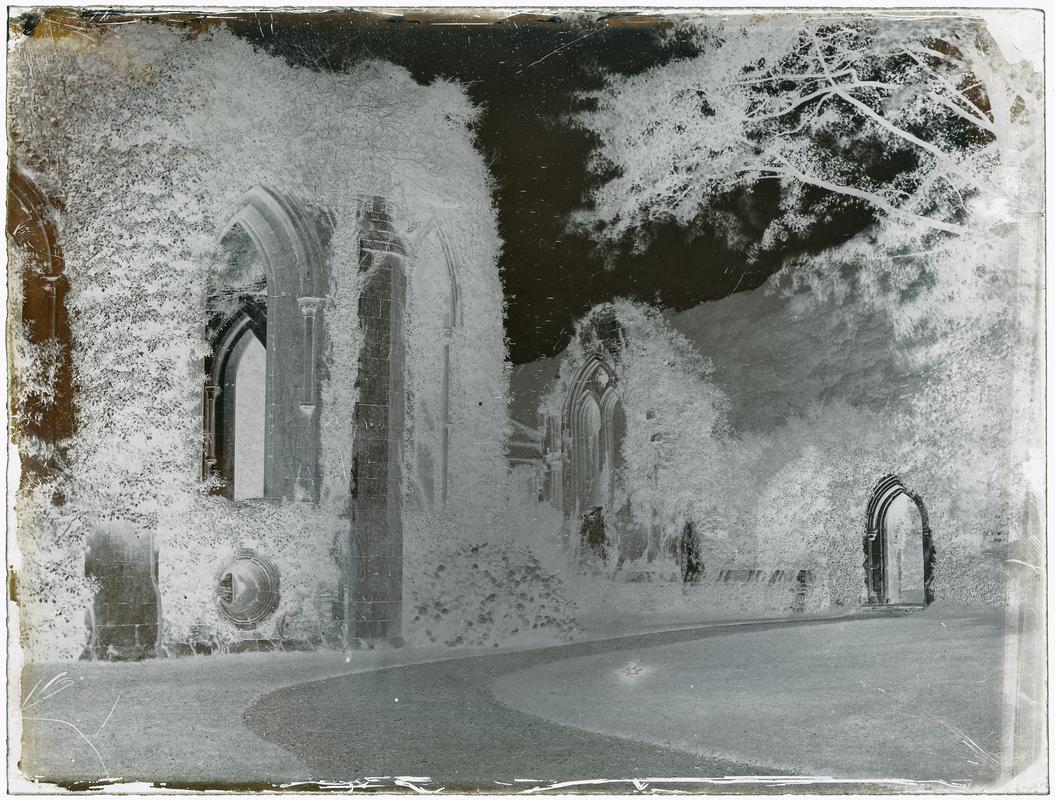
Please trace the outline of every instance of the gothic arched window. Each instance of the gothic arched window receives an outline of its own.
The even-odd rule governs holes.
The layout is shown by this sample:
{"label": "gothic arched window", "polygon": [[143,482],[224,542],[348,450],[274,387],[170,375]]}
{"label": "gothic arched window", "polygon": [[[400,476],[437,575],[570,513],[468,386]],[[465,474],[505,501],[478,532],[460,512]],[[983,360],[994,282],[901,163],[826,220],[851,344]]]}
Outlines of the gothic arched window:
{"label": "gothic arched window", "polygon": [[617,501],[619,478],[623,464],[622,448],[626,433],[626,417],[616,385],[615,371],[598,356],[594,354],[580,370],[569,391],[569,403],[566,409],[565,416],[571,450],[568,461],[571,471],[570,492],[565,501],[567,512],[580,516],[598,506],[607,507],[611,512]]}
{"label": "gothic arched window", "polygon": [[210,296],[212,354],[207,364],[209,378],[206,387],[205,419],[207,443],[205,474],[217,474],[224,480],[220,492],[231,499],[245,499],[265,496],[266,422],[268,396],[267,339],[267,282],[259,257],[244,230],[235,225],[222,242],[229,263]]}
{"label": "gothic arched window", "polygon": [[864,540],[866,589],[869,604],[915,604],[924,605],[930,602],[930,587],[934,557],[934,549],[925,506],[919,496],[906,489],[896,475],[886,475],[877,484],[868,503],[866,535]]}
{"label": "gothic arched window", "polygon": [[203,474],[222,477],[221,493],[233,499],[253,497],[317,500],[319,475],[318,384],[324,301],[329,287],[324,253],[333,224],[333,217],[262,185],[247,193],[241,206],[231,219],[220,241],[224,258],[210,285],[208,335],[212,350],[206,361]]}

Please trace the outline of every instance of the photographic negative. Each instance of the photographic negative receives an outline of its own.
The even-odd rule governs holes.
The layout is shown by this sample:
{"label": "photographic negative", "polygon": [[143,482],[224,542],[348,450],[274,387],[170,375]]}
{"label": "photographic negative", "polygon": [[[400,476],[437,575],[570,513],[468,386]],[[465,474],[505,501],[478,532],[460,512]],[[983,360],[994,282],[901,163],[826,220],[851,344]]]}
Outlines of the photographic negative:
{"label": "photographic negative", "polygon": [[138,785],[200,789],[664,793],[1046,791],[1043,20],[1040,11],[687,10],[679,11],[345,10],[115,11],[51,8],[10,11],[8,62],[8,325],[11,435],[19,458],[8,479],[15,520],[9,535],[12,790]]}

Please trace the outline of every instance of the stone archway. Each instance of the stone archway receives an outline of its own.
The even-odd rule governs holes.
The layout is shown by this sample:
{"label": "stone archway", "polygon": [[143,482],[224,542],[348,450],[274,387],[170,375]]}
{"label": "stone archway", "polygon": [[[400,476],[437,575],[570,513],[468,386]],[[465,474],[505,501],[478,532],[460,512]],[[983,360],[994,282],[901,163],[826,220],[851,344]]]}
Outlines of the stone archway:
{"label": "stone archway", "polygon": [[[243,356],[250,344],[254,343],[263,350],[265,355],[263,403],[267,404],[266,387],[267,331],[266,304],[243,298],[235,311],[216,327],[211,336],[213,352],[207,362],[208,381],[206,385],[205,414],[206,445],[204,468],[205,475],[218,474],[224,479],[218,493],[232,499],[236,497],[238,460],[236,454],[240,443],[236,431],[244,422],[236,412],[238,408],[238,376]],[[265,497],[261,480],[260,494],[255,496]],[[260,469],[265,461],[261,458]],[[266,427],[262,418],[260,425]]]}
{"label": "stone archway", "polygon": [[439,363],[439,380],[432,394],[419,393],[416,397],[417,404],[413,411],[417,419],[427,419],[427,434],[419,427],[415,434],[416,461],[414,480],[422,507],[430,508],[446,506],[451,489],[451,454],[452,404],[458,399],[452,395],[452,370],[460,356],[456,344],[458,333],[463,326],[462,294],[458,276],[461,270],[458,250],[439,215],[433,215],[413,239],[405,247],[410,262],[415,265],[415,273],[428,283],[427,273],[433,270],[432,281],[442,275],[441,282],[434,283],[428,295],[429,307],[439,320],[436,338],[428,343],[427,355],[419,345],[409,356],[406,367],[409,375],[413,373],[415,358],[427,357],[431,364]]}
{"label": "stone archway", "polygon": [[[868,605],[927,605],[932,599],[931,584],[935,554],[926,508],[921,498],[907,489],[896,475],[889,474],[880,479],[873,491],[867,507],[866,533],[864,539],[864,566]],[[917,525],[912,517],[918,517]]]}
{"label": "stone archway", "polygon": [[626,417],[615,370],[600,352],[594,352],[579,369],[568,390],[562,415],[563,443],[562,495],[565,518],[575,525],[580,552],[591,552],[603,562],[607,559],[608,548],[614,545],[619,549],[619,565],[624,561],[624,536],[630,508],[620,499],[623,467],[623,444],[626,434]]}
{"label": "stone archway", "polygon": [[[70,356],[71,330],[65,301],[68,285],[56,224],[58,213],[56,206],[29,177],[13,167],[9,172],[7,230],[11,262],[20,261],[20,306],[11,306],[12,316],[8,324],[19,327],[26,345],[53,351],[48,357],[53,360],[54,368],[48,391],[36,393],[15,393],[12,404],[12,428],[19,438],[25,437],[36,440],[45,446],[20,448],[22,483],[48,476],[63,459],[63,441],[75,432],[74,386]],[[21,379],[16,361],[15,380]]]}
{"label": "stone archway", "polygon": [[268,187],[258,186],[248,193],[221,235],[221,243],[231,263],[229,271],[239,273],[241,278],[213,287],[209,300],[217,305],[207,331],[213,349],[205,365],[203,474],[220,474],[225,480],[224,495],[233,496],[234,464],[234,417],[232,368],[236,368],[251,332],[265,348],[263,497],[316,500],[318,492],[318,427],[317,398],[322,336],[322,301],[328,289],[325,255],[326,240],[332,222],[326,214],[315,212]]}
{"label": "stone archway", "polygon": [[626,419],[618,389],[615,371],[599,354],[593,354],[579,370],[569,389],[563,415],[563,427],[568,433],[566,460],[568,467],[564,495],[566,516],[580,517],[596,508],[611,505],[616,493],[617,476],[622,466],[622,445],[626,429]]}

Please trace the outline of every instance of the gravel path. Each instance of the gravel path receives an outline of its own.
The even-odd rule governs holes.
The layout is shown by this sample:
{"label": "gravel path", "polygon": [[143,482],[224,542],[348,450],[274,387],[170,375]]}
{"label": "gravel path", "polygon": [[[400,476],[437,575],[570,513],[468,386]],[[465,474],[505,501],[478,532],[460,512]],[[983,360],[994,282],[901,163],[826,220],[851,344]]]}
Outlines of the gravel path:
{"label": "gravel path", "polygon": [[500,704],[491,693],[491,682],[507,673],[568,658],[632,650],[745,632],[847,621],[847,616],[837,620],[809,620],[717,626],[649,634],[549,648],[402,667],[311,682],[274,691],[253,703],[244,716],[247,726],[259,736],[292,752],[321,781],[352,782],[376,775],[373,786],[392,786],[400,776],[416,778],[415,785],[444,786],[447,790],[502,791],[518,785],[597,778],[642,779],[667,776],[719,778],[734,775],[777,774],[765,768],[587,732],[551,723]]}

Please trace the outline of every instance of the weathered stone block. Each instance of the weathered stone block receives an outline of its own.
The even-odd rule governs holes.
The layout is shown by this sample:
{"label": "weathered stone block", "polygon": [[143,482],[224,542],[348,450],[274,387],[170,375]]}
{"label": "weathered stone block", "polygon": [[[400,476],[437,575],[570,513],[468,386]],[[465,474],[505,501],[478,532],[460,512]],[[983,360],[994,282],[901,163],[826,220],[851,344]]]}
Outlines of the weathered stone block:
{"label": "weathered stone block", "polygon": [[389,409],[386,405],[357,403],[355,411],[355,420],[357,428],[365,426],[367,434],[372,433],[376,435],[383,431],[387,431],[387,426],[389,415]]}

